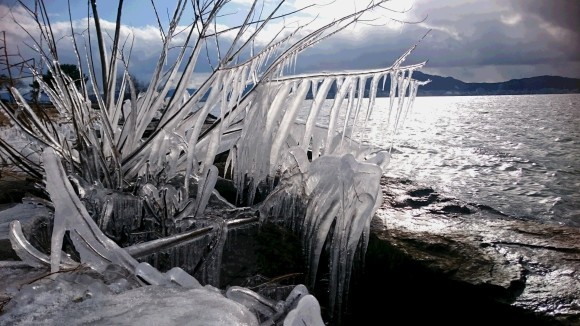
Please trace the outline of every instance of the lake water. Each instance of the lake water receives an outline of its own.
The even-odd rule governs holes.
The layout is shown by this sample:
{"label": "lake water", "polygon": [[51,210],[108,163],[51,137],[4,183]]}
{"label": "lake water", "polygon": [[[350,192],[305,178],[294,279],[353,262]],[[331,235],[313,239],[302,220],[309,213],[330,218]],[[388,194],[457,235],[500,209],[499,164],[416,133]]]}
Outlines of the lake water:
{"label": "lake water", "polygon": [[[515,218],[528,219],[573,226],[580,226],[580,94],[556,95],[473,96],[419,97],[399,127],[396,136],[392,136],[394,113],[388,118],[389,98],[378,98],[371,116],[365,128],[355,128],[355,138],[363,137],[363,142],[372,144],[377,148],[388,150],[393,143],[392,158],[386,175],[393,177],[407,178],[433,188],[441,194],[451,196],[469,203],[488,206]],[[333,101],[328,99],[322,109],[322,124],[328,123],[328,118]],[[312,102],[306,102],[298,118],[306,119]],[[368,102],[365,98],[358,122],[364,121],[364,108]],[[347,104],[344,100],[342,122]]]}
{"label": "lake water", "polygon": [[[580,227],[580,94],[560,95],[477,96],[463,97],[418,97],[402,128],[395,138],[392,157],[387,175],[408,178],[435,189],[441,193],[472,203],[487,205],[513,217],[536,220]],[[376,145],[385,145],[391,141],[379,128],[374,128]],[[388,99],[380,98],[377,103],[379,108],[387,105]]]}

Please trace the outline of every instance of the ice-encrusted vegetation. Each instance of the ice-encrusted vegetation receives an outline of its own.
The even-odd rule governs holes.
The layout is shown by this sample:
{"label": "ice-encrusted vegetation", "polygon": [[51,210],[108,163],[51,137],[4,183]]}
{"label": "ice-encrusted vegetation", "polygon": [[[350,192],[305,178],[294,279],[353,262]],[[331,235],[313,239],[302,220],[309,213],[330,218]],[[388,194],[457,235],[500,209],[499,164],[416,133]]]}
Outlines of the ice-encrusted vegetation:
{"label": "ice-encrusted vegetation", "polygon": [[[28,140],[41,148],[42,156],[34,160],[7,139],[0,141],[1,154],[40,182],[42,178],[55,210],[50,256],[41,253],[26,240],[18,222],[11,224],[11,241],[21,259],[33,266],[50,265],[52,273],[81,264],[103,274],[114,264],[137,277],[128,289],[139,286],[176,284],[186,288],[200,288],[199,282],[190,275],[199,263],[184,264],[164,273],[136,258],[189,241],[194,251],[203,251],[204,243],[197,246],[193,239],[207,233],[214,234],[211,253],[198,258],[213,265],[214,273],[203,282],[215,284],[222,248],[229,228],[248,223],[271,221],[280,222],[302,237],[308,269],[307,285],[313,288],[322,251],[327,243],[330,254],[329,311],[341,310],[346,296],[355,255],[366,250],[371,218],[381,202],[379,180],[389,160],[389,148],[373,148],[365,143],[367,121],[373,109],[378,88],[390,81],[390,104],[385,113],[390,117],[387,126],[393,134],[411,106],[420,83],[411,75],[425,63],[403,66],[413,47],[385,69],[306,74],[292,74],[301,52],[362,20],[365,14],[382,10],[387,1],[375,1],[358,11],[337,19],[315,30],[302,26],[291,30],[286,28],[266,46],[255,49],[255,40],[266,25],[278,18],[282,1],[268,14],[260,13],[261,1],[254,1],[241,25],[230,31],[234,37],[225,40],[215,23],[230,1],[178,1],[168,26],[158,26],[163,40],[161,53],[147,90],[137,94],[129,73],[131,52],[121,38],[123,4],[120,0],[114,35],[104,35],[95,0],[87,3],[94,19],[89,19],[87,29],[79,32],[71,23],[71,39],[82,74],[88,74],[88,80],[73,80],[60,69],[57,47],[43,1],[35,1],[35,7],[27,8],[38,23],[42,38],[31,40],[54,78],[48,85],[34,69],[35,78],[58,112],[59,119],[45,119],[37,114],[15,88],[11,89],[18,108],[2,105],[3,111]],[[246,288],[230,288],[224,295],[254,312],[262,322],[278,323],[288,314],[284,324],[294,325],[301,319],[321,323],[315,299],[300,285],[284,301],[274,302]],[[221,153],[228,153],[224,175],[230,171],[238,196],[235,205],[249,207],[259,214],[259,219],[242,214],[233,219],[214,218],[207,211],[211,197],[223,202],[223,210],[237,210],[216,193],[215,186],[220,176],[214,160]],[[187,88],[208,45],[218,48],[217,63],[205,81],[191,94]],[[65,233],[70,236],[81,262],[74,262],[62,250]],[[177,46],[176,62],[167,62],[179,33],[185,41]],[[184,12],[191,7],[195,13],[194,21],[183,22]],[[322,103],[333,101],[328,117],[322,114]],[[115,95],[118,88],[122,95],[127,87],[130,92],[130,101]],[[259,187],[269,194],[263,201],[255,198]],[[128,240],[119,240],[120,231],[129,232]],[[301,121],[299,113],[306,107],[307,118]],[[122,74],[121,85],[116,85],[118,74]],[[96,104],[91,102],[89,94],[95,94]]]}

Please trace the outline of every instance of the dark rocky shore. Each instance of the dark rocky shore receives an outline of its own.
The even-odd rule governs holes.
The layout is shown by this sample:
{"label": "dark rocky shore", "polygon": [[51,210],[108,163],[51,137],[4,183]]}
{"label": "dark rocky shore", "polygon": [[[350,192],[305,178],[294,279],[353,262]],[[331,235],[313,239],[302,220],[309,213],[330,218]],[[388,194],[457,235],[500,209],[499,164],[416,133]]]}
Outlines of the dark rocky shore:
{"label": "dark rocky shore", "polygon": [[[407,324],[435,324],[490,325],[494,324],[529,325],[580,325],[580,229],[513,219],[489,207],[462,203],[454,199],[443,197],[430,188],[417,185],[408,180],[383,179],[384,204],[373,221],[364,275],[354,288],[353,316],[370,318],[389,318],[393,313]],[[368,300],[369,291],[375,293],[379,300]]]}
{"label": "dark rocky shore", "polygon": [[[406,325],[426,324],[465,325],[580,325],[580,229],[575,228],[514,219],[485,206],[468,204],[440,195],[433,189],[415,184],[408,180],[384,178],[382,179],[384,203],[372,222],[370,239],[364,267],[355,271],[351,286],[351,296],[343,323],[351,325],[373,324]],[[262,228],[265,232],[250,228],[234,232],[224,249],[221,280],[223,284],[247,285],[248,276],[260,274],[270,277],[286,274],[292,276],[292,281],[299,283],[302,263],[292,264],[291,260],[299,260],[299,239],[274,228]],[[12,264],[0,264],[0,269],[10,269],[10,284],[26,281],[13,279],[22,272],[32,279],[46,272]],[[1,234],[0,260],[11,260],[15,257],[8,246],[7,235]],[[315,290],[324,309],[324,287]],[[0,221],[0,230],[6,233],[8,221]],[[8,283],[0,281],[0,294]]]}

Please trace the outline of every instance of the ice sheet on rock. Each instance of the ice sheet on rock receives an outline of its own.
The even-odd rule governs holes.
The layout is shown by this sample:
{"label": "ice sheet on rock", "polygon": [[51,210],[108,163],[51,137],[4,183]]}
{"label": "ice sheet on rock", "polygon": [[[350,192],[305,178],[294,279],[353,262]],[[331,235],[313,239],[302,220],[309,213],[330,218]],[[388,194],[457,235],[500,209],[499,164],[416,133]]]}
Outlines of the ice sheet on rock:
{"label": "ice sheet on rock", "polygon": [[381,168],[382,172],[386,172],[388,165],[390,162],[391,154],[387,151],[379,151],[379,152],[369,155],[365,162],[366,163],[374,164]]}
{"label": "ice sheet on rock", "polygon": [[289,312],[284,321],[283,326],[302,326],[306,325],[311,326],[324,326],[325,324],[321,317],[321,311],[320,306],[318,302],[314,296],[309,294],[300,299],[300,300],[295,308]]}
{"label": "ice sheet on rock", "polygon": [[168,278],[172,282],[181,286],[185,288],[201,288],[201,284],[192,276],[179,267],[175,267],[165,273]]}
{"label": "ice sheet on rock", "polygon": [[10,227],[10,222],[17,220],[26,228],[27,225],[31,225],[39,223],[40,220],[45,219],[51,219],[53,215],[53,211],[49,207],[49,203],[32,197],[24,197],[21,203],[7,209],[0,211],[0,240],[8,239]]}
{"label": "ice sheet on rock", "polygon": [[139,277],[144,280],[147,284],[154,285],[165,285],[169,284],[170,280],[165,275],[155,268],[145,262],[143,262],[138,264],[135,268],[135,275]]}
{"label": "ice sheet on rock", "polygon": [[102,283],[77,283],[60,278],[50,283],[25,286],[12,300],[0,317],[0,325],[28,325],[33,324],[56,325],[202,325],[259,325],[256,317],[244,306],[226,298],[218,292],[207,288],[187,289],[180,287],[146,286],[125,291],[119,294],[114,294],[104,288]]}
{"label": "ice sheet on rock", "polygon": [[[249,309],[257,314],[262,325],[278,325],[282,322],[281,319],[284,318],[283,324],[297,320],[311,321],[315,324],[308,323],[299,325],[319,325],[318,321],[322,322],[320,307],[317,300],[309,294],[307,289],[303,284],[296,285],[285,300],[276,301],[263,296],[249,289],[241,287],[235,286],[230,287],[226,292],[227,297],[245,306]],[[295,311],[291,314],[288,312]]]}

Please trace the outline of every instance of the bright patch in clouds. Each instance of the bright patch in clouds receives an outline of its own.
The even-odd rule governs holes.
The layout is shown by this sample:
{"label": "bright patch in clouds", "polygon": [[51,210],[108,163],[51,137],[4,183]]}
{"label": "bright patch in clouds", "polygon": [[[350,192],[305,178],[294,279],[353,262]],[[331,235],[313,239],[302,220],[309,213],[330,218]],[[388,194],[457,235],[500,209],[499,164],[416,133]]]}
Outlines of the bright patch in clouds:
{"label": "bright patch in clouds", "polygon": [[519,23],[522,19],[521,15],[517,14],[513,15],[507,15],[509,16],[502,15],[501,18],[502,23],[506,24],[507,25],[515,25]]}

